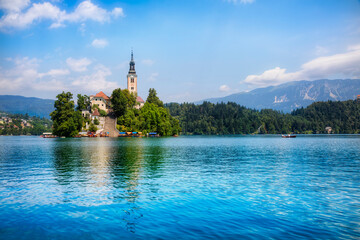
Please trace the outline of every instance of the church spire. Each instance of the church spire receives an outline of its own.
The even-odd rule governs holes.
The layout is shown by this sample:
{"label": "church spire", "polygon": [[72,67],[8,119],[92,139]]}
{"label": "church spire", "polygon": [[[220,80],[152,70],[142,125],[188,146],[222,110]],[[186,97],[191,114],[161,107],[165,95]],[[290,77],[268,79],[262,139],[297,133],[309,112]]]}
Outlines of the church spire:
{"label": "church spire", "polygon": [[129,73],[136,73],[135,68],[135,62],[133,56],[133,50],[131,50],[131,57],[130,66]]}
{"label": "church spire", "polygon": [[137,77],[135,69],[135,63],[133,55],[133,50],[131,50],[131,59],[129,64],[130,66],[129,72],[127,76],[127,83],[128,89],[130,93],[137,93]]}

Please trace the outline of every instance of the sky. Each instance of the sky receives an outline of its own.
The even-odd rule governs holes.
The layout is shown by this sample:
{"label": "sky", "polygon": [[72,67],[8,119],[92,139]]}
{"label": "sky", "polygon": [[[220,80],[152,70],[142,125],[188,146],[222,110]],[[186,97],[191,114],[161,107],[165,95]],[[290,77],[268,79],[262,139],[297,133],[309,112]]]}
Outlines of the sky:
{"label": "sky", "polygon": [[98,0],[0,0],[0,95],[17,95],[55,99],[56,95],[64,91],[92,95],[100,91],[110,95],[115,88],[126,88],[126,78],[129,68],[131,49],[133,49],[138,79],[138,95],[146,99],[149,88],[155,88],[160,98],[165,102],[188,102],[215,97],[220,97],[257,88],[280,84],[292,81],[305,80],[351,78],[360,78],[360,0],[167,0],[102,1]]}

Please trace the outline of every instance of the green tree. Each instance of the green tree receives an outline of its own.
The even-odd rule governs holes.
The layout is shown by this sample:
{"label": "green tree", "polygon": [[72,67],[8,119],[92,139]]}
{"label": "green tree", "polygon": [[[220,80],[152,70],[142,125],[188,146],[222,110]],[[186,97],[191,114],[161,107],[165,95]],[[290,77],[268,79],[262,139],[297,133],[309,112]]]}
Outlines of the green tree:
{"label": "green tree", "polygon": [[127,100],[127,108],[129,109],[134,108],[134,107],[136,103],[136,98],[137,96],[133,94],[135,93],[130,93],[128,89],[123,89],[122,92],[125,96]]}
{"label": "green tree", "polygon": [[96,125],[99,125],[100,123],[98,119],[96,117],[93,122],[95,126]]}
{"label": "green tree", "polygon": [[106,111],[102,109],[100,109],[99,112],[102,117],[106,117],[107,115]]}
{"label": "green tree", "polygon": [[86,95],[84,95],[78,94],[77,97],[77,105],[76,109],[79,111],[85,110],[89,109],[90,103],[90,97]]}
{"label": "green tree", "polygon": [[156,105],[159,107],[164,107],[164,105],[162,101],[158,98],[156,90],[152,88],[149,89],[149,94],[147,98],[146,102],[155,104]]}
{"label": "green tree", "polygon": [[98,130],[96,126],[92,123],[91,123],[89,127],[89,131],[92,132],[96,132]]}
{"label": "green tree", "polygon": [[126,96],[123,91],[120,88],[113,90],[111,98],[112,108],[114,112],[116,117],[118,117],[123,116],[126,112],[128,108],[128,100]]}
{"label": "green tree", "polygon": [[63,92],[57,95],[57,99],[54,105],[55,109],[50,115],[53,122],[53,134],[59,136],[72,137],[78,134],[82,127],[82,122],[83,120],[80,111],[74,111],[74,102],[72,99],[73,95],[69,92]]}
{"label": "green tree", "polygon": [[145,132],[156,132],[163,136],[169,136],[177,134],[181,131],[178,120],[177,120],[172,117],[167,109],[158,106],[153,103],[146,102],[144,106],[141,108],[139,118],[140,129]]}

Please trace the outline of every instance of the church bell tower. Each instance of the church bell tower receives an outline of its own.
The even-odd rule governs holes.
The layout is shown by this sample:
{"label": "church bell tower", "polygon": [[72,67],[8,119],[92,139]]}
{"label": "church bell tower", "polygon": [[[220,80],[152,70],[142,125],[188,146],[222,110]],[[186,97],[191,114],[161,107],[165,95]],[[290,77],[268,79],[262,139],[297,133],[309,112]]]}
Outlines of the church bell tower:
{"label": "church bell tower", "polygon": [[137,77],[135,69],[135,63],[133,57],[133,52],[132,50],[131,55],[130,68],[127,77],[127,87],[130,93],[132,93],[136,94],[137,92]]}

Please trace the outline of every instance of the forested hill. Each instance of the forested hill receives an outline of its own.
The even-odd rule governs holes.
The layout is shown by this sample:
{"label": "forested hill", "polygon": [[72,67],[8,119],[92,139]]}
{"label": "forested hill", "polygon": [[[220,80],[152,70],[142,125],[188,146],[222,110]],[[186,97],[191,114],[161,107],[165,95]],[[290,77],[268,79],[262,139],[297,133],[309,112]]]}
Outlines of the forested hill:
{"label": "forested hill", "polygon": [[291,114],[285,114],[271,109],[257,110],[247,108],[234,103],[220,103],[216,104],[205,102],[201,105],[197,105],[190,103],[179,104],[175,103],[165,105],[170,111],[171,115],[179,119],[183,134],[240,134],[263,133],[277,134],[278,133],[325,133],[325,127],[332,127],[332,133],[360,133],[360,103],[354,100],[342,101],[315,102],[306,108],[302,108],[292,112]]}
{"label": "forested hill", "polygon": [[32,97],[27,97],[12,95],[0,95],[0,111],[16,114],[28,114],[29,116],[33,116],[44,117],[49,118],[49,114],[54,110],[54,100],[48,99],[44,99]]}

